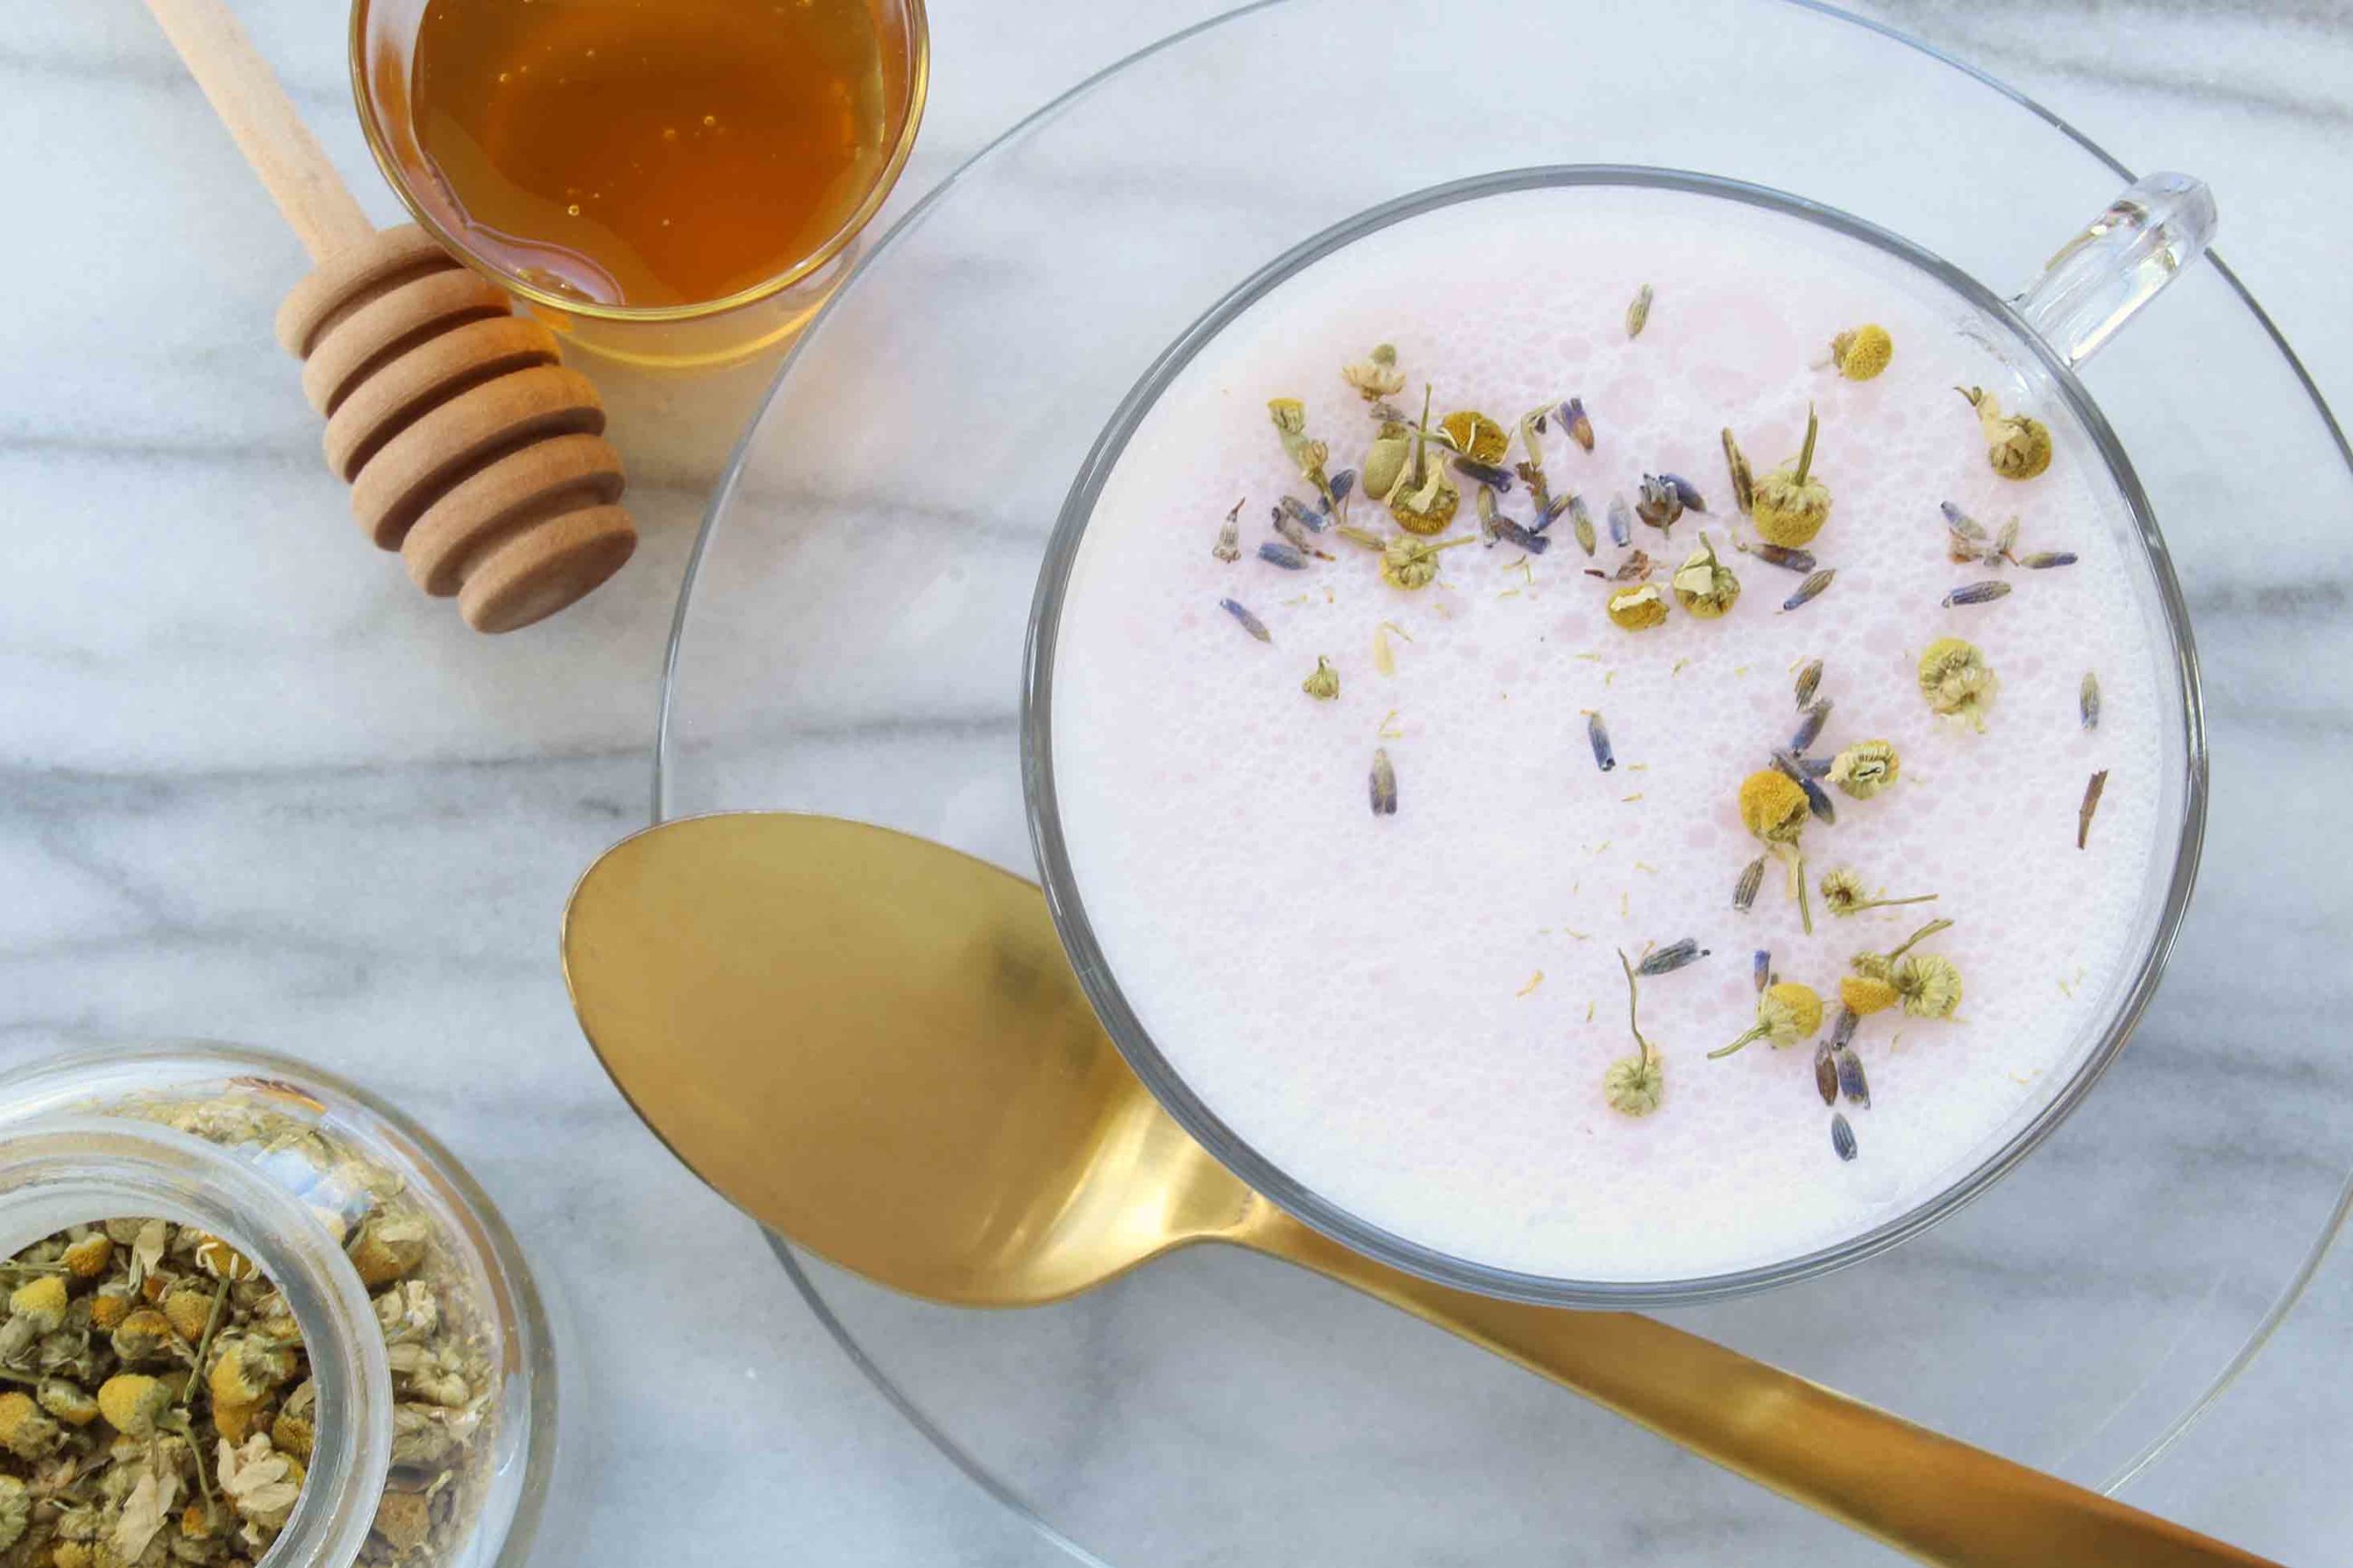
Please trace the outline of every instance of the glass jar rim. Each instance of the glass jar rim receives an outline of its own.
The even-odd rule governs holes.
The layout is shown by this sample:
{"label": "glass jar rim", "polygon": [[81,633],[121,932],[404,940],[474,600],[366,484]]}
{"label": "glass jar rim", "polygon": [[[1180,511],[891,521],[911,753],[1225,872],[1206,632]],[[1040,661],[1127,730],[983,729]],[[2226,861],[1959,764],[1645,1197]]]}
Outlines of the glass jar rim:
{"label": "glass jar rim", "polygon": [[[1075,476],[1044,553],[1025,642],[1020,737],[1026,814],[1049,909],[1085,993],[1123,1056],[1168,1112],[1231,1172],[1292,1215],[1334,1240],[1421,1278],[1482,1294],[1542,1304],[1595,1308],[1669,1307],[1729,1298],[1816,1277],[1883,1252],[1954,1213],[2010,1170],[2072,1113],[2124,1047],[2155,993],[2186,912],[2203,845],[2208,773],[2198,663],[2186,604],[2147,495],[2119,439],[2070,365],[2005,300],[1965,270],[1905,237],[1840,209],[1768,186],[1693,171],[1632,164],[1556,164],[1500,171],[1430,186],[1366,209],[1284,251],[1213,304],[1155,359],[1112,415]],[[1645,187],[1722,198],[1797,218],[1864,243],[1928,275],[2008,331],[2031,354],[2098,451],[2133,521],[2165,623],[2181,720],[2181,814],[2173,842],[2174,859],[2154,929],[2094,1045],[2055,1093],[1991,1155],[1920,1203],[1862,1233],[1790,1258],[1677,1280],[1581,1280],[1505,1269],[1452,1255],[1368,1222],[1314,1193],[1243,1140],[1184,1081],[1129,1005],[1087,915],[1062,831],[1055,787],[1052,713],[1053,668],[1065,595],[1098,497],[1136,429],[1180,373],[1226,327],[1276,288],[1349,244],[1393,225],[1460,202],[1536,189],[1579,186]]]}
{"label": "glass jar rim", "polygon": [[164,1124],[104,1114],[51,1111],[0,1127],[1,1256],[70,1226],[122,1217],[160,1218],[216,1235],[248,1256],[282,1294],[303,1336],[318,1400],[313,1445],[296,1506],[258,1567],[340,1568],[355,1561],[368,1536],[391,1469],[393,1393],[388,1354],[364,1286],[350,1259],[299,1199],[226,1149]]}
{"label": "glass jar rim", "polygon": [[367,85],[368,19],[379,0],[353,0],[348,37],[349,72],[359,124],[376,165],[411,218],[446,249],[517,297],[554,311],[610,322],[663,323],[703,320],[767,300],[813,275],[841,254],[874,217],[895,187],[914,146],[927,105],[931,52],[926,0],[897,0],[906,16],[904,111],[899,131],[871,184],[855,206],[816,248],[781,272],[730,294],[712,300],[661,306],[627,306],[587,300],[547,289],[485,259],[445,226],[417,195],[381,121]]}

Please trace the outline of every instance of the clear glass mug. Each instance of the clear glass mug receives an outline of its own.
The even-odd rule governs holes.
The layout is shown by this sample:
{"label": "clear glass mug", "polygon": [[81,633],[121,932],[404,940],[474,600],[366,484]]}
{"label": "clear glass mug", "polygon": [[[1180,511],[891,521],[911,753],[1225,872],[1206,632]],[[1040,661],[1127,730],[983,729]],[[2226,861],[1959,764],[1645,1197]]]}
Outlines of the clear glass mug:
{"label": "clear glass mug", "polygon": [[[930,48],[925,0],[844,0],[870,7],[881,48],[883,155],[868,187],[829,235],[782,271],[726,297],[676,305],[638,307],[607,305],[554,291],[470,247],[453,202],[420,150],[408,110],[410,75],[418,27],[428,0],[353,0],[349,42],[353,90],[362,128],[378,165],[417,223],[464,261],[514,295],[525,310],[571,344],[601,356],[650,367],[681,369],[733,363],[791,337],[812,318],[849,271],[859,252],[859,237],[892,190],[915,142],[927,96]],[[480,0],[484,4],[519,4],[530,0]]]}
{"label": "clear glass mug", "polygon": [[[2206,763],[2197,664],[2186,605],[2146,495],[2120,443],[2073,371],[2205,250],[2217,226],[2214,201],[2202,181],[2163,173],[2140,179],[2063,247],[2027,289],[2007,299],[1929,251],[1865,220],[1781,191],[1704,174],[1639,166],[1566,165],[1499,172],[1409,195],[1348,219],[1278,258],[1219,301],[1160,355],[1116,410],[1073,481],[1045,555],[1028,635],[1021,730],[1024,784],[1031,836],[1050,910],[1082,985],[1108,1031],[1139,1077],[1187,1131],[1253,1188],[1323,1234],[1396,1268],[1461,1289],[1532,1302],[1590,1308],[1668,1307],[1727,1297],[1809,1278],[1877,1254],[1948,1215],[2009,1170],[2066,1119],[2122,1048],[2154,993],[2187,908],[2199,862],[2206,814]],[[1440,1251],[1363,1219],[1312,1190],[1240,1138],[1175,1069],[1129,1002],[1089,917],[1056,805],[1053,709],[1055,652],[1065,597],[1096,500],[1131,437],[1179,374],[1222,330],[1277,288],[1324,258],[1381,228],[1457,203],[1545,186],[1642,186],[1742,203],[1819,226],[1906,262],[1949,290],[1974,336],[2036,388],[2040,405],[2073,424],[2100,458],[2134,525],[2156,644],[2167,653],[2179,707],[2165,715],[2164,759],[2171,767],[2160,826],[2171,826],[2171,857],[2157,856],[2137,921],[2136,960],[2115,990],[2104,1026],[2082,1045],[2064,1080],[1988,1137],[1964,1173],[1893,1219],[1830,1247],[1757,1267],[1697,1278],[1640,1281],[1562,1279],[1503,1269]]]}

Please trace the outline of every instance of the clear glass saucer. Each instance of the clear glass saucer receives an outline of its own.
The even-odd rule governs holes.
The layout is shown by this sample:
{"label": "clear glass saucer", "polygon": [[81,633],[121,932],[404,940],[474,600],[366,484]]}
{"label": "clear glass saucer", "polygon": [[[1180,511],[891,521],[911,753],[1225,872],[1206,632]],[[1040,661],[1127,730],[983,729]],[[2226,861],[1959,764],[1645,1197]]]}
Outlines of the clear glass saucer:
{"label": "clear glass saucer", "polygon": [[[1894,34],[1794,0],[1659,0],[1639,6],[1286,0],[1182,34],[1080,87],[982,153],[881,242],[795,351],[713,504],[681,606],[658,757],[658,816],[770,806],[825,811],[914,831],[1031,873],[1018,756],[1022,637],[1045,541],[1084,453],[1145,366],[1213,300],[1291,245],[1389,196],[1473,174],[1540,163],[1638,163],[1705,171],[1788,190],[1882,223],[2004,290],[2020,286],[2129,175],[2046,110]],[[2212,788],[2204,875],[2158,1000],[2096,1093],[2019,1170],[1930,1234],[1831,1278],[1672,1316],[1685,1326],[2026,1462],[2097,1487],[2121,1486],[2223,1392],[2287,1310],[2344,1213],[2353,1082],[2282,1002],[2338,974],[2353,890],[2306,873],[2338,755],[2313,669],[2334,666],[2345,634],[2271,616],[2304,580],[2353,573],[2353,455],[2284,343],[2220,261],[2180,280],[2084,374],[2141,472],[2187,593],[2205,668]],[[1358,1565],[1600,1560],[1647,1542],[1692,1565],[1884,1559],[1548,1386],[1343,1289],[1261,1259],[1197,1248],[1061,1307],[1008,1314],[947,1310],[901,1299],[778,1248],[810,1305],[892,1399],[958,1463],[1076,1553],[1129,1568],[1278,1561]]]}

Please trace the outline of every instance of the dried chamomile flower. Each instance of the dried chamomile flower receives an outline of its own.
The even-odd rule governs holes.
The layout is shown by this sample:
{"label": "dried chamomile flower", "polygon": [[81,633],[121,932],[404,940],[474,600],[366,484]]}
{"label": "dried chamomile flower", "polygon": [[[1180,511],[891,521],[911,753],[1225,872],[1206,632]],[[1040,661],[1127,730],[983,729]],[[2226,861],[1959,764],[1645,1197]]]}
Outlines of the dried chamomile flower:
{"label": "dried chamomile flower", "polygon": [[1395,521],[1409,532],[1427,536],[1440,534],[1452,521],[1460,505],[1460,491],[1449,477],[1442,464],[1423,457],[1419,477],[1401,479],[1389,498],[1389,509]]}
{"label": "dried chamomile flower", "polygon": [[1404,475],[1412,455],[1413,439],[1406,426],[1391,421],[1383,425],[1375,439],[1369,445],[1359,475],[1366,494],[1388,503]]}
{"label": "dried chamomile flower", "polygon": [[1860,952],[1852,957],[1851,967],[1854,973],[1864,978],[1894,984],[1899,965],[1910,950],[1921,942],[1951,927],[1954,922],[1948,919],[1940,919],[1929,922],[1915,931],[1900,945],[1887,953]]}
{"label": "dried chamomile flower", "polygon": [[1903,1010],[1911,1016],[1939,1019],[1951,1017],[1962,999],[1962,980],[1957,966],[1949,960],[1935,954],[1914,953],[1903,957],[1894,966],[1891,983],[1902,1000]]}
{"label": "dried chamomile flower", "polygon": [[1794,463],[1774,470],[1755,482],[1750,514],[1759,532],[1769,544],[1793,549],[1810,544],[1825,524],[1831,510],[1831,498],[1824,482],[1810,477],[1810,466],[1818,437],[1819,419],[1810,406],[1808,428],[1800,454]]}
{"label": "dried chamomile flower", "polygon": [[36,1335],[53,1332],[62,1326],[69,1298],[64,1279],[57,1275],[41,1275],[20,1285],[10,1293],[7,1305],[11,1320],[23,1320]]}
{"label": "dried chamomile flower", "polygon": [[1850,745],[1833,757],[1828,776],[1832,784],[1852,799],[1869,799],[1894,784],[1900,776],[1900,757],[1893,744],[1885,740],[1870,740]]}
{"label": "dried chamomile flower", "polygon": [[1820,1027],[1825,1009],[1820,995],[1810,987],[1796,982],[1780,982],[1768,985],[1757,999],[1755,1026],[1726,1046],[1708,1054],[1711,1060],[1734,1054],[1758,1038],[1767,1038],[1777,1047],[1792,1045],[1815,1034]]}
{"label": "dried chamomile flower", "polygon": [[1409,535],[1391,540],[1384,549],[1380,571],[1384,580],[1397,588],[1411,591],[1425,587],[1436,578],[1440,568],[1437,557],[1440,551],[1474,542],[1466,537],[1433,542]]}
{"label": "dried chamomile flower", "polygon": [[1671,585],[1678,602],[1692,615],[1702,619],[1718,618],[1727,613],[1740,595],[1741,586],[1736,574],[1720,562],[1705,532],[1701,533],[1701,549],[1688,557],[1671,577]]}
{"label": "dried chamomile flower", "polygon": [[86,1426],[98,1418],[100,1410],[94,1397],[82,1387],[63,1378],[48,1378],[42,1382],[37,1394],[37,1401],[44,1411],[66,1425],[74,1427]]}
{"label": "dried chamomile flower", "polygon": [[1508,448],[1509,435],[1495,420],[1482,413],[1468,410],[1451,413],[1442,417],[1439,424],[1458,454],[1479,465],[1493,468]]}
{"label": "dried chamomile flower", "polygon": [[143,1438],[153,1435],[160,1419],[169,1412],[174,1403],[172,1391],[162,1379],[136,1373],[120,1373],[106,1380],[97,1391],[96,1399],[101,1415],[111,1426],[128,1437]]}
{"label": "dried chamomile flower", "polygon": [[1956,388],[1976,409],[1988,447],[1988,461],[1996,473],[2007,479],[2023,480],[2037,477],[2049,468],[2052,456],[2052,439],[2045,424],[2024,415],[2003,415],[1997,396],[1978,387]]}
{"label": "dried chamomile flower", "polygon": [[74,1278],[84,1279],[98,1278],[105,1271],[113,1256],[114,1242],[101,1231],[93,1233],[68,1246],[60,1256],[59,1261]]}
{"label": "dried chamomile flower", "polygon": [[1301,474],[1328,502],[1331,499],[1329,483],[1324,469],[1330,453],[1327,444],[1306,436],[1304,405],[1296,398],[1276,398],[1268,401],[1269,413],[1286,453]]}
{"label": "dried chamomile flower", "polygon": [[1883,372],[1893,356],[1892,336],[1881,325],[1872,323],[1839,332],[1832,341],[1831,351],[1832,363],[1846,379],[1858,382],[1868,381]]}
{"label": "dried chamomile flower", "polygon": [[1644,583],[1613,592],[1607,602],[1606,610],[1610,621],[1621,628],[1635,631],[1654,627],[1664,622],[1668,614],[1665,599],[1655,584]]}
{"label": "dried chamomile flower", "polygon": [[16,1545],[29,1527],[31,1516],[31,1494],[25,1482],[13,1476],[0,1474],[0,1552],[5,1552]]}
{"label": "dried chamomile flower", "polygon": [[1612,1110],[1630,1116],[1642,1117],[1656,1110],[1663,1097],[1663,1064],[1640,1052],[1613,1061],[1605,1073],[1603,1082],[1604,1094]]}
{"label": "dried chamomile flower", "polygon": [[1847,1010],[1857,1016],[1867,1016],[1896,1005],[1900,996],[1894,985],[1886,979],[1859,974],[1851,974],[1841,978],[1839,988],[1840,1001]]}
{"label": "dried chamomile flower", "polygon": [[1393,344],[1382,343],[1373,348],[1365,358],[1345,366],[1342,373],[1345,379],[1366,403],[1391,396],[1403,389],[1406,378],[1397,368],[1398,353]]}
{"label": "dried chamomile flower", "polygon": [[1779,771],[1767,768],[1749,774],[1742,783],[1737,795],[1741,821],[1754,836],[1769,844],[1795,844],[1812,813],[1804,788]]}
{"label": "dried chamomile flower", "polygon": [[1318,655],[1315,669],[1303,680],[1303,690],[1313,699],[1321,701],[1334,700],[1340,695],[1340,679],[1338,672],[1327,658]]}
{"label": "dried chamomile flower", "polygon": [[1656,1109],[1663,1098],[1663,1058],[1639,1031],[1639,987],[1634,968],[1621,949],[1618,953],[1628,989],[1630,1030],[1637,1047],[1636,1054],[1614,1061],[1605,1072],[1603,1083],[1605,1096],[1613,1109],[1629,1116],[1645,1116]]}
{"label": "dried chamomile flower", "polygon": [[51,1455],[64,1438],[60,1425],[39,1408],[32,1395],[15,1390],[0,1393],[0,1450],[27,1463],[35,1463]]}
{"label": "dried chamomile flower", "polygon": [[1936,900],[1938,895],[1931,894],[1897,899],[1880,899],[1871,894],[1859,873],[1851,868],[1837,868],[1824,873],[1819,884],[1820,894],[1833,915],[1845,916],[1877,908],[1904,906]]}
{"label": "dried chamomile flower", "polygon": [[1999,691],[2000,681],[1978,647],[1963,639],[1945,637],[1928,645],[1918,663],[1919,688],[1932,710],[1940,715],[1967,719],[1981,733],[1985,728],[1985,716]]}

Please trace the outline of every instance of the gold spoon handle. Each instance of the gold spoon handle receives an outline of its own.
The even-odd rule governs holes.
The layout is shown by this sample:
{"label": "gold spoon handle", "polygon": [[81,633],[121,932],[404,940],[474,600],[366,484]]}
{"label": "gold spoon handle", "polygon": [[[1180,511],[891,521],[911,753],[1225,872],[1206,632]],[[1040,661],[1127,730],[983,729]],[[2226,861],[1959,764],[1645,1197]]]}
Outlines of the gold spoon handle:
{"label": "gold spoon handle", "polygon": [[2274,1563],[2094,1492],[1995,1456],[1641,1314],[1584,1312],[1505,1301],[1425,1281],[1357,1254],[1265,1206],[1227,1238],[1318,1272],[1416,1316],[1576,1392],[1689,1450],[1937,1568],[2025,1568],[2130,1563],[2135,1568],[2279,1567]]}

